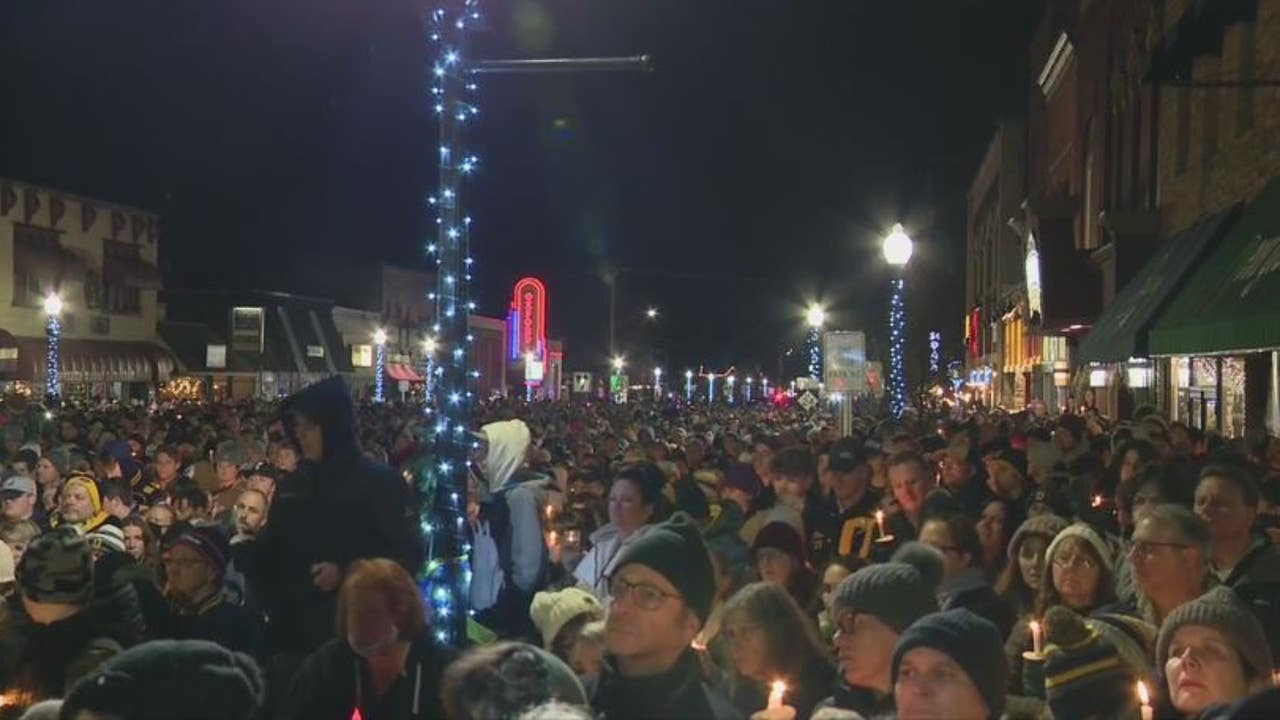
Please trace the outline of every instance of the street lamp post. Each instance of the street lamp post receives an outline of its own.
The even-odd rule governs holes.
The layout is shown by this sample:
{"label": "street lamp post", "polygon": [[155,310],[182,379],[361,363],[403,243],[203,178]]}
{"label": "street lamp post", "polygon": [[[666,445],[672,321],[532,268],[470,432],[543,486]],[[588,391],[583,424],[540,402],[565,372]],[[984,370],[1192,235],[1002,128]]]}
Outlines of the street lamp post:
{"label": "street lamp post", "polygon": [[387,340],[387,336],[386,331],[380,328],[375,331],[373,339],[376,347],[374,400],[377,404],[385,401],[385,348]]}
{"label": "street lamp post", "polygon": [[714,400],[714,393],[715,373],[708,373],[708,405],[712,404]]}
{"label": "street lamp post", "polygon": [[621,356],[616,356],[611,360],[614,373],[615,383],[617,386],[615,389],[615,401],[620,402],[624,402],[625,394],[625,389],[622,382],[622,371],[625,366],[625,359]]}
{"label": "street lamp post", "polygon": [[661,383],[662,369],[659,367],[655,367],[653,371],[654,377],[654,393],[655,401],[661,401]]}
{"label": "street lamp post", "polygon": [[821,332],[826,320],[826,310],[816,303],[809,306],[806,312],[806,320],[809,327],[807,338],[808,364],[808,374],[815,382],[821,378]]}
{"label": "street lamp post", "polygon": [[769,398],[769,381],[767,377],[762,377],[762,392],[766,402]]}
{"label": "street lamp post", "polygon": [[732,374],[727,376],[726,383],[727,381],[727,402],[731,405],[735,403],[735,394],[734,390],[736,381],[736,377]]}
{"label": "street lamp post", "polygon": [[50,293],[44,300],[43,307],[47,317],[46,331],[47,341],[46,368],[46,396],[50,407],[56,407],[60,402],[59,362],[60,322],[60,314],[63,308],[63,303],[58,293]]}
{"label": "street lamp post", "polygon": [[896,223],[883,243],[883,254],[886,261],[894,270],[895,274],[891,281],[891,300],[889,318],[890,350],[889,375],[890,407],[893,417],[900,417],[906,405],[906,386],[904,370],[905,322],[905,268],[912,255],[913,243],[901,224]]}
{"label": "street lamp post", "polygon": [[752,397],[752,390],[753,378],[748,376],[745,380],[746,384],[745,397],[745,403],[750,404]]}
{"label": "street lamp post", "polygon": [[687,370],[685,374],[686,380],[686,401],[690,403],[692,402],[693,394],[693,374],[692,370]]}

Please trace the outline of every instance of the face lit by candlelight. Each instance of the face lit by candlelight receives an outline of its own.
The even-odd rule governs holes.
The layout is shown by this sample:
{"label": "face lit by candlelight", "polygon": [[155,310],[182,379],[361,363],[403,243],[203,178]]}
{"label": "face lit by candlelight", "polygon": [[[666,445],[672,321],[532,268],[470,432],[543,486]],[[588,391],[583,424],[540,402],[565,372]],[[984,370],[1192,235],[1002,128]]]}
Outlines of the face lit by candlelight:
{"label": "face lit by candlelight", "polygon": [[1171,640],[1165,667],[1169,696],[1178,711],[1189,717],[1197,716],[1202,710],[1212,704],[1232,702],[1248,695],[1249,689],[1242,659],[1229,640],[1221,632],[1204,626],[1189,625],[1178,628]]}

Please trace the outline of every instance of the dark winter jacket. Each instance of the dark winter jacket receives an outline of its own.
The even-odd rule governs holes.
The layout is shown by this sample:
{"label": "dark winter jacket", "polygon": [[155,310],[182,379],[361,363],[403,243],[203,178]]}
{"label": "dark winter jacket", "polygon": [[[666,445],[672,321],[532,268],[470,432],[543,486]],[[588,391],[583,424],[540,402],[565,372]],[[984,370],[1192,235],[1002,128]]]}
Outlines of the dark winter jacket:
{"label": "dark winter jacket", "polygon": [[11,605],[5,628],[0,633],[0,688],[16,691],[34,701],[63,697],[74,683],[113,655],[141,641],[138,629],[142,623],[136,597],[131,587],[123,586],[108,591],[88,608],[68,618],[47,625],[37,624],[23,611],[21,603]]}
{"label": "dark winter jacket", "polygon": [[1229,586],[1252,610],[1266,630],[1268,642],[1274,657],[1280,657],[1280,554],[1270,542],[1263,537],[1248,554],[1237,564],[1223,584]]}
{"label": "dark winter jacket", "polygon": [[158,630],[168,618],[169,607],[156,583],[154,575],[150,569],[134,562],[132,557],[122,552],[106,552],[94,563],[95,588],[109,590],[119,587],[130,587],[135,595],[140,616],[142,636],[148,639],[159,637]]}
{"label": "dark winter jacket", "polygon": [[246,609],[228,602],[222,594],[218,592],[194,607],[173,607],[163,627],[158,630],[155,637],[182,640],[189,639],[208,640],[231,650],[244,653],[256,658],[262,658],[265,652],[262,629],[256,618]]}
{"label": "dark winter jacket", "polygon": [[966,569],[944,583],[939,589],[939,605],[941,610],[964,608],[992,622],[1000,632],[1002,638],[1008,637],[1015,621],[1013,610],[1004,598],[1000,597],[986,581],[982,567],[973,566]]}
{"label": "dark winter jacket", "polygon": [[882,694],[868,688],[851,686],[842,679],[837,686],[833,695],[821,702],[814,708],[814,712],[829,707],[856,712],[866,718],[893,717],[896,711],[893,693]]}
{"label": "dark winter jacket", "polygon": [[614,669],[611,659],[606,658],[595,686],[589,692],[593,706],[602,720],[739,720],[745,715],[718,691],[710,687],[703,678],[700,665],[694,653],[690,650],[682,654],[673,667],[662,674],[635,678],[623,677]]}
{"label": "dark winter jacket", "polygon": [[[427,633],[413,641],[403,674],[381,699],[372,697],[373,682],[366,662],[355,654],[344,640],[331,639],[304,660],[281,704],[277,720],[348,720],[357,706],[357,691],[362,699],[359,706],[363,720],[434,720],[444,716],[440,693],[440,681],[445,668],[454,658],[454,651],[434,645]],[[413,713],[415,684],[418,688],[417,714]]]}
{"label": "dark winter jacket", "polygon": [[321,426],[325,454],[321,462],[303,461],[295,472],[280,480],[272,506],[270,521],[257,538],[234,544],[232,552],[236,564],[246,575],[252,592],[260,599],[268,619],[268,633],[274,650],[308,653],[332,635],[335,595],[313,586],[311,567],[328,561],[342,568],[355,559],[380,557],[396,560],[412,573],[417,571],[421,557],[410,493],[402,480],[388,467],[368,459],[360,452],[348,387],[340,377],[314,384],[285,400],[283,408],[287,418],[298,412]]}

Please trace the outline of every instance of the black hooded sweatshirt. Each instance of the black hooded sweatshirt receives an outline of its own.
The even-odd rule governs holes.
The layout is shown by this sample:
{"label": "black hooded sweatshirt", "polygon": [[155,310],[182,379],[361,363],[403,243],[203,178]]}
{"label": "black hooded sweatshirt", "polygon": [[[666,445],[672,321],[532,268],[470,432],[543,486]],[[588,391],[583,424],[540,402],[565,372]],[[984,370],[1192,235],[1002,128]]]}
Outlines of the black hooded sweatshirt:
{"label": "black hooded sweatshirt", "polygon": [[351,561],[364,558],[388,558],[399,562],[411,575],[417,571],[422,558],[411,491],[395,472],[363,455],[358,444],[355,417],[347,385],[340,376],[307,387],[285,400],[282,410],[291,434],[295,415],[303,415],[322,428],[323,458],[319,463],[304,459],[296,470],[280,480],[268,523],[257,539],[234,544],[232,553],[238,568],[242,568],[255,595],[260,598],[268,619],[268,635],[273,651],[297,654],[310,652],[333,636],[336,593],[318,590],[312,582],[312,565],[328,562],[344,569]]}

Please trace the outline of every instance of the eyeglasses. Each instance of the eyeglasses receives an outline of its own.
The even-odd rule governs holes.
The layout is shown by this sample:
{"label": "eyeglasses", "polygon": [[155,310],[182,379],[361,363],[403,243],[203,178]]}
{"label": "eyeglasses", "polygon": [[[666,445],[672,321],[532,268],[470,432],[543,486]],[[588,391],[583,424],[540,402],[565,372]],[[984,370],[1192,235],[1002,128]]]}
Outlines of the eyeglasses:
{"label": "eyeglasses", "polygon": [[1162,548],[1187,549],[1192,546],[1183,543],[1142,541],[1134,541],[1127,553],[1131,556],[1140,555],[1145,558],[1150,559],[1155,557],[1157,549]]}
{"label": "eyeglasses", "polygon": [[681,599],[680,595],[667,593],[652,585],[645,583],[632,583],[620,577],[615,576],[609,581],[609,593],[615,603],[624,599],[631,599],[640,609],[653,611],[660,607],[665,598]]}
{"label": "eyeglasses", "polygon": [[1068,557],[1059,555],[1053,558],[1053,565],[1060,569],[1070,569],[1091,570],[1097,566],[1097,562],[1091,558],[1085,555],[1076,555]]}

